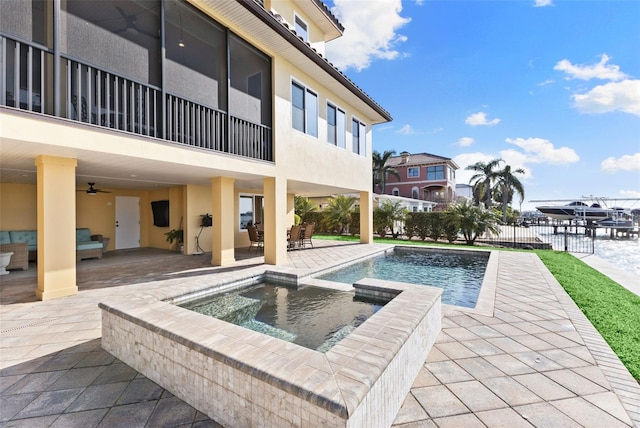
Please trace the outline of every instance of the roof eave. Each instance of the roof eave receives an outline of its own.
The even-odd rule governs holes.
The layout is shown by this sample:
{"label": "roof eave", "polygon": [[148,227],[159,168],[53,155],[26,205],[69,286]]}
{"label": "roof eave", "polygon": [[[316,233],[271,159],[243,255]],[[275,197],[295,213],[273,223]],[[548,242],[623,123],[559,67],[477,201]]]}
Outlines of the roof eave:
{"label": "roof eave", "polygon": [[253,0],[237,0],[242,6],[267,25],[296,48],[303,54],[344,86],[379,115],[381,120],[372,123],[382,123],[392,121],[391,115],[383,108],[365,93],[339,70],[323,57],[302,39],[293,33],[276,19],[270,12]]}

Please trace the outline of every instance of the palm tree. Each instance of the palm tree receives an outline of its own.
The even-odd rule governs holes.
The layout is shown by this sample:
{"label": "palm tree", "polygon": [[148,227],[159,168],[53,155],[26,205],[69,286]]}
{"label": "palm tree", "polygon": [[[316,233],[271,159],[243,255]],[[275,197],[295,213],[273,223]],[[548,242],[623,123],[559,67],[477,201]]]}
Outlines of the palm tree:
{"label": "palm tree", "polygon": [[396,239],[401,230],[396,231],[394,228],[397,222],[404,222],[408,210],[404,207],[400,201],[396,201],[384,200],[376,210],[374,210],[374,223],[376,231],[383,236],[388,228],[391,230],[392,237]]}
{"label": "palm tree", "polygon": [[339,230],[341,234],[345,232],[351,222],[351,216],[354,209],[356,198],[352,196],[340,195],[330,198],[329,197],[328,206],[325,211],[327,212],[329,226]]}
{"label": "palm tree", "polygon": [[495,170],[503,160],[498,158],[486,163],[482,162],[478,162],[465,168],[467,170],[475,171],[476,173],[470,178],[470,182],[473,186],[474,195],[478,194],[478,203],[483,200],[487,209],[490,207],[492,198],[491,192],[493,183],[497,176],[497,172]]}
{"label": "palm tree", "polygon": [[395,155],[395,151],[391,150],[387,150],[382,154],[374,150],[372,155],[373,161],[373,188],[375,193],[376,186],[380,188],[380,193],[385,194],[385,189],[387,174],[394,175],[399,180],[400,178],[397,170],[388,164],[390,158]]}
{"label": "palm tree", "polygon": [[305,197],[299,196],[294,196],[295,214],[299,215],[302,223],[307,222],[310,213],[318,211],[318,206],[312,201]]}
{"label": "palm tree", "polygon": [[524,187],[518,178],[513,174],[525,174],[524,169],[519,168],[512,171],[510,165],[506,165],[505,168],[496,173],[496,190],[502,194],[503,223],[506,223],[507,211],[507,205],[511,200],[515,190],[523,201],[524,197]]}
{"label": "palm tree", "polygon": [[459,230],[462,234],[465,240],[468,245],[473,245],[476,239],[487,232],[498,235],[501,231],[497,223],[497,217],[495,213],[481,207],[472,205],[465,200],[461,203],[450,205],[445,211],[444,217],[446,225],[454,230]]}

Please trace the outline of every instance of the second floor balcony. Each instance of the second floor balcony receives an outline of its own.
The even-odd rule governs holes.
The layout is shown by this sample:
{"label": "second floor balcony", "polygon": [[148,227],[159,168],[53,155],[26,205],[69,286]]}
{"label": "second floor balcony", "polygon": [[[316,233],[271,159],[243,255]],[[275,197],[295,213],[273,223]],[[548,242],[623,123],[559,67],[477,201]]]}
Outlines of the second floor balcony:
{"label": "second floor balcony", "polygon": [[[271,59],[208,17],[183,2],[146,0],[141,1],[89,2],[68,0],[63,2],[43,1],[43,10],[35,8],[14,15],[15,25],[8,19],[0,19],[0,105],[36,112],[121,131],[160,139],[197,148],[273,162],[271,95]],[[61,17],[62,25],[53,25],[56,16]]]}

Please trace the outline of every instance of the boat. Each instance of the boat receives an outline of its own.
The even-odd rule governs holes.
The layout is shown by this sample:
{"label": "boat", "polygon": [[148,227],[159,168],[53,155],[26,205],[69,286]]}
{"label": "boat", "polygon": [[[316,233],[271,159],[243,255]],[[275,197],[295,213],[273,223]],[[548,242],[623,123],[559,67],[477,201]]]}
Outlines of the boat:
{"label": "boat", "polygon": [[538,206],[535,208],[550,218],[561,220],[580,220],[593,221],[604,220],[611,215],[612,210],[607,208],[603,208],[600,204],[596,203],[589,205],[581,201],[574,201],[564,205],[554,205]]}
{"label": "boat", "polygon": [[633,218],[632,214],[628,212],[621,208],[613,208],[609,216],[604,219],[596,221],[597,226],[602,227],[615,229],[621,231],[625,231],[632,230],[634,226]]}

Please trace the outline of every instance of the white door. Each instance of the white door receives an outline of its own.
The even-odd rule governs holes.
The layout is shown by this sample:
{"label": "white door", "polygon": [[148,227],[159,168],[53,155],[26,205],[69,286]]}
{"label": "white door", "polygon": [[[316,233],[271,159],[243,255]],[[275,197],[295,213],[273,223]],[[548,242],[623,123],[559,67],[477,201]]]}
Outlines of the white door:
{"label": "white door", "polygon": [[116,218],[115,249],[119,249],[136,248],[140,247],[140,209],[138,197],[120,196],[116,196]]}

